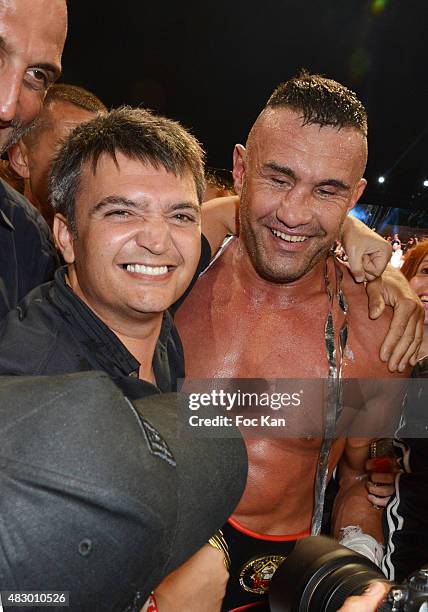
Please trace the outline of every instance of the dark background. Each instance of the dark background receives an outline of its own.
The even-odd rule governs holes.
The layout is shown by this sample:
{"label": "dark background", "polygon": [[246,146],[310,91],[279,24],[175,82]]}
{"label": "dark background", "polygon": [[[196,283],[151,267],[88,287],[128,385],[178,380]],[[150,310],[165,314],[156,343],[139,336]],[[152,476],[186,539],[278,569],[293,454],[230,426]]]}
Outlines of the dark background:
{"label": "dark background", "polygon": [[[63,61],[64,72],[63,81],[80,85],[93,91],[110,107],[124,103],[146,106],[179,120],[192,130],[207,149],[209,165],[230,169],[233,144],[244,141],[249,128],[275,86],[295,74],[302,67],[336,79],[356,91],[369,112],[369,163],[366,175],[370,184],[363,201],[386,205],[428,207],[428,190],[421,183],[428,176],[428,0],[235,0],[164,2],[137,0],[69,0],[69,34]],[[387,179],[382,187],[376,181],[381,173]]]}

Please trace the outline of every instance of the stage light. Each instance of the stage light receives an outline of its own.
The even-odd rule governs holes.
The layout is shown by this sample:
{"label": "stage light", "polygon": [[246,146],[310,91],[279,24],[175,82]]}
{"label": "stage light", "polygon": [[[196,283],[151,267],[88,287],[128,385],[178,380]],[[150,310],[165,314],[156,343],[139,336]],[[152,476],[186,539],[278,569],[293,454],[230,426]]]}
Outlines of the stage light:
{"label": "stage light", "polygon": [[383,184],[385,181],[385,177],[383,176],[379,176],[378,179],[378,183]]}
{"label": "stage light", "polygon": [[381,14],[384,10],[387,4],[387,0],[372,0],[371,5],[371,10],[372,14],[377,15]]}
{"label": "stage light", "polygon": [[428,187],[428,181],[426,178],[423,182],[423,186],[425,187]]}

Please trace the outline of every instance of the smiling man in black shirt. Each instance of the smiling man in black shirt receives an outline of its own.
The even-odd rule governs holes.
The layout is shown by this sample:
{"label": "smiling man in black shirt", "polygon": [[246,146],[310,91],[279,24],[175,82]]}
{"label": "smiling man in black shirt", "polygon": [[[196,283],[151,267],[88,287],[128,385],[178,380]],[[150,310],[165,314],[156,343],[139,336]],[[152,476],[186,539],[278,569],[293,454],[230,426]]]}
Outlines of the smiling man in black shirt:
{"label": "smiling man in black shirt", "polygon": [[[53,170],[51,181],[52,201],[57,213],[54,224],[54,236],[67,266],[57,271],[53,282],[37,288],[4,320],[1,330],[0,372],[6,374],[55,374],[96,369],[105,371],[132,397],[175,390],[178,378],[184,377],[182,346],[167,309],[185,292],[197,270],[209,261],[210,249],[205,240],[201,249],[200,204],[204,189],[203,152],[195,138],[175,122],[140,109],[121,108],[94,119],[74,132],[61,152]],[[26,351],[25,359],[21,359],[23,346]]]}

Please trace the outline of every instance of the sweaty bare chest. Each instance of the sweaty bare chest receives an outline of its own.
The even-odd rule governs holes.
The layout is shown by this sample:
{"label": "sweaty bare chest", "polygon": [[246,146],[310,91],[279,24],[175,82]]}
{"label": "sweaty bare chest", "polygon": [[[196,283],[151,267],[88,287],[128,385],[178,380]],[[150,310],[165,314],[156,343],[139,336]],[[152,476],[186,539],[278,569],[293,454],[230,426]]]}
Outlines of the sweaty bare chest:
{"label": "sweaty bare chest", "polygon": [[237,286],[221,287],[204,283],[179,312],[177,322],[184,345],[187,377],[254,378],[286,378],[326,376],[327,368],[324,344],[324,308],[320,314],[315,305],[301,303],[294,306],[289,304],[284,308],[279,308],[263,299],[250,298]]}

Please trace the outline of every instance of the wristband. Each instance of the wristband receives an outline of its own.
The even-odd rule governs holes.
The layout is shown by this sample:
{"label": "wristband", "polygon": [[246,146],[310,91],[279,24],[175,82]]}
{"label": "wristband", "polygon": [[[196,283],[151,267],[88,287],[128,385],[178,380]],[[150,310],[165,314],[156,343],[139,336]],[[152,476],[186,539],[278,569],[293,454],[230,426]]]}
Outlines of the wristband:
{"label": "wristband", "polygon": [[208,544],[215,548],[219,549],[223,553],[224,557],[224,563],[225,567],[228,572],[230,571],[231,562],[228,545],[221,530],[219,530],[208,540]]}

